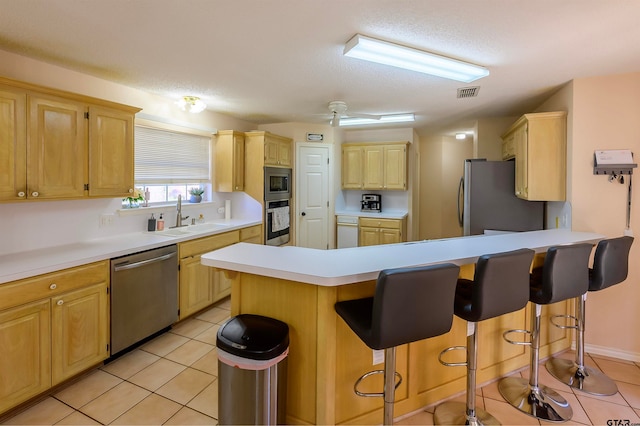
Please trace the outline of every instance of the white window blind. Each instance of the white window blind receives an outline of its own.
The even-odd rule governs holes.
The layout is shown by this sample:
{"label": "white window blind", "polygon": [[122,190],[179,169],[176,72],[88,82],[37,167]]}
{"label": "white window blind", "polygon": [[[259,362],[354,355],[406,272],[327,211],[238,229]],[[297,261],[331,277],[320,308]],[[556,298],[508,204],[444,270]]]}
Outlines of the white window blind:
{"label": "white window blind", "polygon": [[186,183],[211,182],[210,163],[210,149],[211,139],[204,136],[190,134],[142,126],[135,126],[135,182],[143,184],[164,183]]}

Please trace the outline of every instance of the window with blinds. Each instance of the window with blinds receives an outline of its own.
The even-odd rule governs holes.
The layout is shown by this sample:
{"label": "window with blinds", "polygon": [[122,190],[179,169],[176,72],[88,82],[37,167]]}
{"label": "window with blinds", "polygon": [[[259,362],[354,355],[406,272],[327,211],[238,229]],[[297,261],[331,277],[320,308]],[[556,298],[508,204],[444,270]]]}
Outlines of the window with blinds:
{"label": "window with blinds", "polygon": [[[135,176],[135,187],[148,195],[148,203],[158,205],[169,202],[175,202],[180,194],[183,200],[190,200],[190,190],[200,188],[204,190],[202,200],[210,199],[211,175],[211,163],[210,158],[211,138],[200,132],[188,133],[189,128],[184,131],[174,130],[173,126],[168,126],[163,123],[158,123],[158,127],[154,127],[154,122],[146,120],[139,120],[145,123],[135,125],[135,149],[134,154]],[[123,208],[127,205],[126,199],[123,199]]]}
{"label": "window with blinds", "polygon": [[135,129],[135,184],[205,183],[210,183],[211,179],[210,164],[210,149],[211,141],[208,137],[137,125]]}

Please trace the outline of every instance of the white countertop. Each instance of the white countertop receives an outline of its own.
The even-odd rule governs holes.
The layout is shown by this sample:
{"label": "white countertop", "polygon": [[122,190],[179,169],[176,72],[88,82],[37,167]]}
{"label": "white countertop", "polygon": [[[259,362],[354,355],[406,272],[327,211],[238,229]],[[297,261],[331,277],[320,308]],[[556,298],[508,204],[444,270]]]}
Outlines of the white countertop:
{"label": "white countertop", "polygon": [[287,246],[267,246],[242,243],[223,248],[203,255],[201,260],[204,265],[236,271],[324,286],[335,286],[371,280],[375,280],[381,270],[386,269],[443,263],[449,262],[459,265],[475,263],[481,255],[501,252],[524,248],[530,248],[539,253],[544,252],[551,246],[587,242],[594,243],[606,237],[600,234],[581,232],[574,232],[564,229],[549,230],[491,235],[484,235],[436,240],[430,240],[384,245],[328,250],[324,250]]}
{"label": "white countertop", "polygon": [[189,227],[177,228],[185,232],[175,235],[170,234],[175,231],[168,228],[163,231],[130,233],[90,240],[83,242],[52,247],[0,256],[0,284],[16,280],[103,260],[173,244],[209,235],[213,235],[255,225],[261,224],[260,220],[231,219],[228,221],[220,220],[201,228],[194,227],[192,232]]}

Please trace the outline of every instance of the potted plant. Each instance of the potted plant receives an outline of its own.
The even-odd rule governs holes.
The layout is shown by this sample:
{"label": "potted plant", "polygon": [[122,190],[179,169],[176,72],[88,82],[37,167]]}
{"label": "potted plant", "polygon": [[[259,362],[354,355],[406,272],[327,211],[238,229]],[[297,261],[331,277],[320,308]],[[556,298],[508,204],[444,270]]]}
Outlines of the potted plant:
{"label": "potted plant", "polygon": [[139,207],[139,203],[145,201],[144,194],[142,190],[137,188],[135,188],[131,194],[131,195],[122,199],[122,201],[128,203],[123,206],[126,208],[135,208]]}
{"label": "potted plant", "polygon": [[191,203],[197,203],[201,202],[202,198],[202,194],[205,192],[204,188],[199,187],[189,188],[189,194],[191,195],[190,200]]}

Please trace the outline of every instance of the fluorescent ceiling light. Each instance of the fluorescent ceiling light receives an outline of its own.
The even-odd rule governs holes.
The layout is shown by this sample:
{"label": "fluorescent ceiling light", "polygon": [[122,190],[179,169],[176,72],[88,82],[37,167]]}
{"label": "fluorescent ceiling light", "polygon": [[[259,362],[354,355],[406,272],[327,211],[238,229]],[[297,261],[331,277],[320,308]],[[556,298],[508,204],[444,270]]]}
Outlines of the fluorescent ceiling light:
{"label": "fluorescent ceiling light", "polygon": [[347,56],[433,75],[468,83],[489,75],[489,70],[483,67],[427,52],[379,40],[357,34],[345,44],[343,55]]}
{"label": "fluorescent ceiling light", "polygon": [[339,126],[351,126],[355,125],[376,124],[383,124],[403,122],[413,122],[415,119],[414,114],[392,114],[390,115],[384,115],[380,116],[380,119],[365,118],[353,117],[341,118],[339,121]]}

